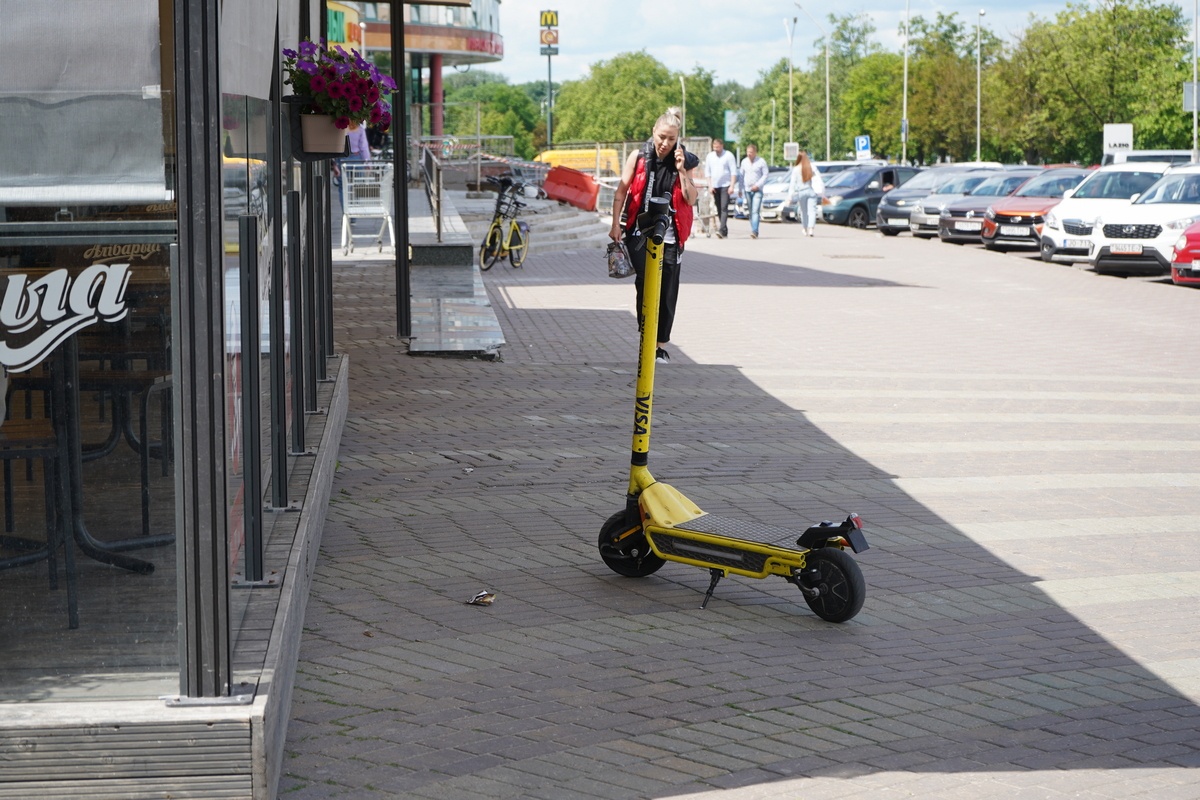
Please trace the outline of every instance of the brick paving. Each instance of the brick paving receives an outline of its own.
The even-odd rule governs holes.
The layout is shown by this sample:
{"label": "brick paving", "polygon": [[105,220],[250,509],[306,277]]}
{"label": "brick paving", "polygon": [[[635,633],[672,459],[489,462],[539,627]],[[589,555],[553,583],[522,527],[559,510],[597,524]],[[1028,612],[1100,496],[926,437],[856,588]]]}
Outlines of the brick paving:
{"label": "brick paving", "polygon": [[[632,283],[608,280],[599,251],[533,255],[519,272],[500,265],[483,277],[508,342],[498,362],[409,356],[394,332],[391,273],[383,262],[339,262],[335,272],[337,347],[351,358],[350,410],[306,623],[280,795],[287,798],[623,798],[1200,797],[1200,661],[1195,620],[1200,609],[1200,431],[1194,417],[1200,378],[1195,340],[1200,293],[1155,281],[1105,278],[1031,258],[824,226],[809,240],[792,225],[765,225],[757,241],[736,221],[729,240],[698,239],[688,248],[671,364],[659,370],[651,469],[710,511],[791,527],[858,511],[874,547],[858,557],[869,588],[863,613],[843,626],[819,621],[784,581],[727,578],[705,611],[697,608],[709,578],[703,570],[670,563],[648,579],[624,579],[606,569],[595,550],[599,524],[621,506],[627,473],[635,344]],[[464,604],[485,587],[498,596],[490,608]]]}

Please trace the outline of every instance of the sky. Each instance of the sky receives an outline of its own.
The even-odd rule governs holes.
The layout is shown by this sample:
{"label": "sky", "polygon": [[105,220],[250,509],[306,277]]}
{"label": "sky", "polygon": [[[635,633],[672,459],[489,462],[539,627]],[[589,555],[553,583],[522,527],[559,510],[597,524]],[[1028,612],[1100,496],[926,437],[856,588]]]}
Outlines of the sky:
{"label": "sky", "polygon": [[[813,56],[823,57],[814,44],[822,35],[804,10],[828,31],[829,1],[809,0],[802,11],[792,2],[751,3],[723,0],[501,0],[500,21],[505,50],[504,60],[479,67],[506,76],[512,84],[547,80],[548,58],[539,54],[540,11],[555,10],[559,16],[559,55],[549,58],[550,77],[556,82],[584,78],[592,65],[623,52],[645,50],[673,71],[691,73],[698,65],[714,72],[717,84],[731,79],[748,88],[773,64],[788,57],[789,43],[784,20],[798,17],[792,40],[792,58],[797,68],[806,68]],[[981,25],[1005,41],[1012,41],[1026,26],[1030,12],[1049,20],[1066,7],[1066,1],[989,5],[988,0],[909,1],[909,14],[934,20],[938,12],[957,13],[960,21],[973,29],[980,9],[987,10]],[[837,15],[865,13],[877,29],[874,37],[886,50],[903,51],[902,23],[905,15],[905,0],[852,0],[836,5]]]}

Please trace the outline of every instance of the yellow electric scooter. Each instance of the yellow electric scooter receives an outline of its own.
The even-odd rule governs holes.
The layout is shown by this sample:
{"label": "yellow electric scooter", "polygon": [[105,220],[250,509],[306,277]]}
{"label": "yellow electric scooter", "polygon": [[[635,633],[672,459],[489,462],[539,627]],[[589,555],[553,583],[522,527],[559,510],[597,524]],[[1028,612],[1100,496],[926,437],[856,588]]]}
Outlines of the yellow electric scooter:
{"label": "yellow electric scooter", "polygon": [[638,216],[638,228],[647,240],[631,466],[625,509],[611,516],[601,528],[598,541],[601,558],[616,574],[639,578],[656,572],[667,560],[709,569],[711,581],[700,607],[705,609],[720,579],[731,573],[759,579],[776,574],[798,587],[810,608],[822,619],[832,622],[846,622],[862,609],[866,585],[859,567],[844,548],[860,553],[869,548],[859,517],[851,513],[840,525],[825,521],[801,531],[755,524],[739,519],[706,514],[674,487],[655,481],[648,469],[648,462],[664,235],[670,222],[668,201],[663,198],[651,198],[649,209]]}

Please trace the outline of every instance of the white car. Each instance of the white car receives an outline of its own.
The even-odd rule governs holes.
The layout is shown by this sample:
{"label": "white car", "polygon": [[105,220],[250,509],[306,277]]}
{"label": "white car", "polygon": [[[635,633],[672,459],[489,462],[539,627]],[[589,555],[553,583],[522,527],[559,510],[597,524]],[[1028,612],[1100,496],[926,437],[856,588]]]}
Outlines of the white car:
{"label": "white car", "polygon": [[1167,162],[1131,162],[1103,166],[1094,171],[1076,187],[1065,194],[1063,200],[1046,215],[1041,238],[1040,249],[1042,261],[1071,262],[1085,260],[1091,255],[1091,237],[1095,219],[1128,206],[1132,197],[1141,194],[1165,174],[1172,165]]}
{"label": "white car", "polygon": [[[770,173],[763,186],[763,196],[760,214],[762,221],[780,221],[786,218],[794,219],[794,213],[789,215],[785,209],[787,205],[791,170]],[[794,205],[790,210],[794,212]]]}
{"label": "white car", "polygon": [[1128,205],[1106,212],[1096,219],[1092,234],[1092,252],[1089,263],[1096,272],[1108,274],[1157,276],[1169,274],[1174,245],[1186,228],[1200,220],[1200,165],[1193,164],[1173,168]]}

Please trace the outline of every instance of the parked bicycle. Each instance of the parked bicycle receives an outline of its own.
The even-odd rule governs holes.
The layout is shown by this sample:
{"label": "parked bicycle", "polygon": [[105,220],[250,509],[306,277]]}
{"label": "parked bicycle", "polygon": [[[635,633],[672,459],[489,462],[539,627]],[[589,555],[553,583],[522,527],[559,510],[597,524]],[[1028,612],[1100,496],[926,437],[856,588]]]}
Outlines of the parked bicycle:
{"label": "parked bicycle", "polygon": [[518,199],[524,188],[524,184],[514,181],[510,176],[499,177],[488,177],[487,181],[497,187],[498,194],[493,218],[481,245],[479,255],[481,271],[489,270],[499,259],[507,257],[513,269],[521,267],[528,252],[530,230],[528,224],[517,219],[519,210],[527,205]]}

